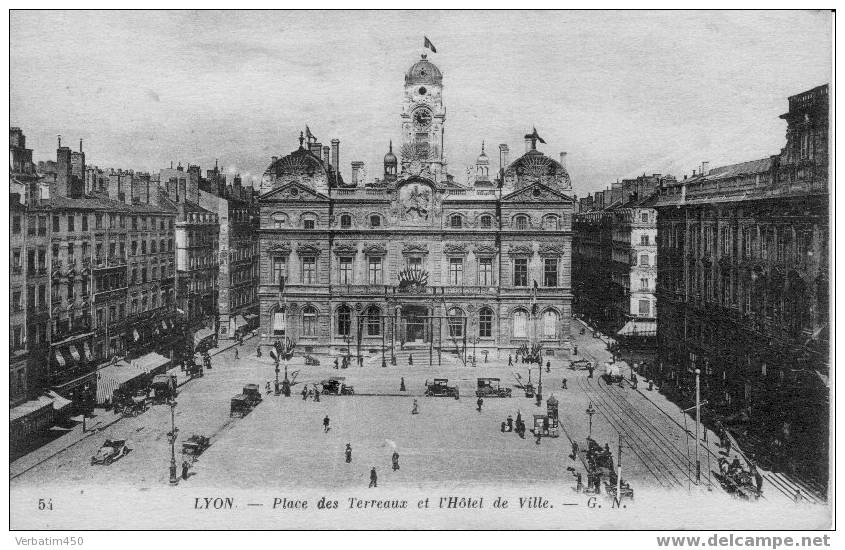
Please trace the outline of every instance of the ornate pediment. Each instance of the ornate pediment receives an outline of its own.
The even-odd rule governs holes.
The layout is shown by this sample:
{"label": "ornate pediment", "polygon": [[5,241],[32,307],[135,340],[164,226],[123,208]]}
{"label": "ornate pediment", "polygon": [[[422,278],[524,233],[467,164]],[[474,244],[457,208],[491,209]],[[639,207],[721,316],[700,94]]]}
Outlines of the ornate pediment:
{"label": "ornate pediment", "polygon": [[563,248],[558,246],[552,245],[545,245],[540,247],[539,252],[540,256],[555,257],[563,256],[565,252]]}
{"label": "ornate pediment", "polygon": [[307,244],[305,245],[300,245],[297,249],[297,253],[301,256],[316,256],[321,253],[321,249],[313,245]]}
{"label": "ornate pediment", "polygon": [[370,243],[365,245],[363,250],[365,254],[373,256],[383,256],[387,254],[387,249],[383,244],[379,243]]}
{"label": "ornate pediment", "polygon": [[276,243],[268,248],[268,252],[272,255],[286,255],[290,254],[292,250],[290,244],[286,242],[281,243]]}
{"label": "ornate pediment", "polygon": [[449,243],[444,246],[444,254],[451,255],[467,255],[467,245],[463,243]]}
{"label": "ornate pediment", "polygon": [[523,245],[516,246],[512,246],[507,253],[511,256],[529,256],[533,255],[533,251],[531,247]]}
{"label": "ornate pediment", "polygon": [[344,242],[340,243],[336,243],[334,249],[334,253],[337,255],[348,255],[357,253],[357,247],[356,243],[352,242]]}
{"label": "ornate pediment", "polygon": [[275,188],[261,196],[260,200],[263,202],[302,202],[309,201],[328,202],[329,198],[324,195],[305,185],[298,183],[288,183]]}
{"label": "ornate pediment", "polygon": [[416,243],[405,243],[403,247],[402,254],[408,255],[409,254],[428,254],[428,250],[427,246],[422,244]]}
{"label": "ornate pediment", "polygon": [[498,253],[498,249],[496,247],[489,245],[479,245],[474,248],[474,252],[476,256],[494,256]]}
{"label": "ornate pediment", "polygon": [[521,188],[501,198],[503,203],[511,203],[516,202],[523,203],[572,202],[570,197],[558,191],[540,183],[535,183]]}

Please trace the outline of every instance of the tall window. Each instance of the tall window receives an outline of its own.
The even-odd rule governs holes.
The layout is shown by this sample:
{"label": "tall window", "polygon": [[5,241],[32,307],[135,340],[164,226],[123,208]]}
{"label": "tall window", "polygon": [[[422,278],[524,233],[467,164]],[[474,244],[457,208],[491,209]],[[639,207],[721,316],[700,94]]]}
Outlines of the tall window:
{"label": "tall window", "polygon": [[352,224],[352,219],[351,215],[347,214],[343,214],[340,218],[340,224],[341,228],[350,228]]}
{"label": "tall window", "polygon": [[68,221],[67,219],[68,227],[68,231],[70,232],[74,232],[75,230],[75,219],[74,215],[68,215]]}
{"label": "tall window", "polygon": [[462,219],[460,215],[456,214],[450,217],[450,227],[453,228],[461,228],[462,226]]}
{"label": "tall window", "polygon": [[528,317],[525,311],[520,310],[513,313],[513,336],[516,338],[527,338],[527,331]]}
{"label": "tall window", "polygon": [[368,282],[373,285],[382,284],[382,257],[368,257]]}
{"label": "tall window", "polygon": [[381,225],[381,220],[380,216],[376,215],[372,215],[371,217],[370,215],[370,223],[371,227],[380,227]]}
{"label": "tall window", "polygon": [[303,309],[302,317],[303,315],[302,324],[302,335],[306,337],[312,337],[317,335],[317,313],[316,309],[310,306],[308,306]]}
{"label": "tall window", "polygon": [[492,227],[492,217],[488,215],[483,215],[480,219],[481,227],[486,229]]}
{"label": "tall window", "polygon": [[650,304],[649,300],[639,300],[639,315],[644,316],[650,316]]}
{"label": "tall window", "polygon": [[316,284],[316,258],[312,256],[313,257],[302,257],[302,284]]}
{"label": "tall window", "polygon": [[273,313],[273,321],[272,323],[273,335],[278,336],[284,336],[286,332],[286,317],[284,311],[277,311]]}
{"label": "tall window", "polygon": [[82,231],[88,231],[88,218],[87,214],[83,214],[81,220],[82,218],[82,224],[81,222],[82,227]]}
{"label": "tall window", "polygon": [[543,223],[544,229],[551,230],[555,230],[559,229],[559,221],[557,216],[553,215],[549,215],[543,218]]}
{"label": "tall window", "polygon": [[528,227],[528,217],[524,215],[520,215],[515,217],[515,228],[518,230],[526,230]]}
{"label": "tall window", "polygon": [[558,315],[556,311],[549,310],[544,312],[542,317],[543,331],[543,335],[545,339],[552,339],[556,338],[557,334]]}
{"label": "tall window", "polygon": [[640,289],[643,290],[648,290],[648,279],[646,278],[641,278],[640,281]]}
{"label": "tall window", "polygon": [[479,258],[478,283],[481,286],[488,286],[493,285],[493,271],[492,258]]}
{"label": "tall window", "polygon": [[303,221],[304,230],[305,229],[314,229],[315,227],[315,220],[311,219],[307,219]]}
{"label": "tall window", "polygon": [[546,258],[544,261],[544,286],[549,287],[556,287],[558,282],[558,260],[554,258]]}
{"label": "tall window", "polygon": [[347,306],[343,305],[338,308],[337,313],[337,334],[341,336],[349,336],[351,327],[351,309]]}
{"label": "tall window", "polygon": [[641,245],[647,246],[650,244],[649,241],[649,236],[647,235],[641,235]]}
{"label": "tall window", "polygon": [[649,256],[646,254],[642,254],[640,257],[640,265],[643,266],[649,266]]}
{"label": "tall window", "polygon": [[479,312],[479,337],[484,338],[488,338],[492,337],[493,314],[491,309],[484,307]]}
{"label": "tall window", "polygon": [[516,258],[514,261],[514,286],[524,287],[528,285],[528,258]]}
{"label": "tall window", "polygon": [[464,315],[462,310],[458,308],[451,308],[448,312],[449,333],[450,337],[461,338],[464,336]]}
{"label": "tall window", "polygon": [[449,258],[449,282],[451,285],[460,286],[463,284],[463,258]]}
{"label": "tall window", "polygon": [[644,223],[648,223],[649,219],[649,217],[648,213],[644,212],[642,213],[641,214],[641,221]]}
{"label": "tall window", "polygon": [[407,258],[407,265],[409,269],[416,270],[422,270],[422,258],[417,256],[412,256]]}
{"label": "tall window", "polygon": [[353,261],[351,257],[341,257],[339,260],[339,284],[353,284]]}
{"label": "tall window", "polygon": [[284,227],[286,220],[285,216],[282,214],[275,214],[272,219],[273,221],[273,229],[281,229]]}
{"label": "tall window", "polygon": [[381,325],[380,308],[372,306],[367,309],[366,316],[366,324],[367,336],[381,336]]}

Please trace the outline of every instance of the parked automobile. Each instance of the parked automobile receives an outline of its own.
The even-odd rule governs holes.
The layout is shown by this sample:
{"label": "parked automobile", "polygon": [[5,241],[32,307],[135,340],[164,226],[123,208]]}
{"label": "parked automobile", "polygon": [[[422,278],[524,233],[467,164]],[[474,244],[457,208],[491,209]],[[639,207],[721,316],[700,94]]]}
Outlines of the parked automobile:
{"label": "parked automobile", "polygon": [[129,453],[131,449],[127,445],[127,441],[122,439],[116,440],[106,439],[103,444],[94,456],[91,457],[91,465],[100,464],[108,465]]}
{"label": "parked automobile", "polygon": [[153,397],[154,403],[163,403],[171,399],[175,399],[177,395],[177,378],[175,375],[159,374],[154,377],[151,384],[154,396]]}
{"label": "parked automobile", "polygon": [[455,386],[448,386],[448,379],[436,378],[431,382],[426,384],[425,397],[455,397],[458,393],[458,388]]}
{"label": "parked automobile", "polygon": [[500,378],[477,378],[477,384],[476,397],[511,397],[513,391],[509,388],[505,388],[501,387]]}
{"label": "parked automobile", "polygon": [[253,407],[246,396],[242,394],[239,394],[231,398],[230,405],[230,417],[243,417],[250,413]]}
{"label": "parked automobile", "polygon": [[354,387],[345,383],[346,378],[333,376],[320,382],[322,388],[321,392],[325,395],[354,395]]}
{"label": "parked automobile", "polygon": [[255,407],[262,401],[262,397],[260,387],[256,384],[248,384],[244,386],[242,393],[245,396],[251,407]]}
{"label": "parked automobile", "polygon": [[194,434],[187,440],[183,442],[182,449],[183,454],[191,456],[195,458],[197,457],[209,447],[211,443],[208,437],[201,435]]}

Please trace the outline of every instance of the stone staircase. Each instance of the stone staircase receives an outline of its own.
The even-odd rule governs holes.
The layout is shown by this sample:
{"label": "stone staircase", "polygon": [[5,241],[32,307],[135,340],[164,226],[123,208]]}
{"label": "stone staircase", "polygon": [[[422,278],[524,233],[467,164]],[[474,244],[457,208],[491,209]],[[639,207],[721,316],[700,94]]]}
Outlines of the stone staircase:
{"label": "stone staircase", "polygon": [[[395,353],[396,361],[396,366],[405,367],[409,366],[409,356],[413,356],[413,366],[429,367],[429,347],[421,345],[406,345],[404,349],[397,349]],[[438,350],[434,348],[431,358],[434,366],[453,367],[463,366],[461,359],[454,352],[454,350],[449,351],[444,349],[441,353],[438,364]],[[364,366],[368,366],[381,367],[382,361],[382,354],[378,353],[364,357]],[[388,366],[390,366],[390,350],[387,350],[386,359]]]}

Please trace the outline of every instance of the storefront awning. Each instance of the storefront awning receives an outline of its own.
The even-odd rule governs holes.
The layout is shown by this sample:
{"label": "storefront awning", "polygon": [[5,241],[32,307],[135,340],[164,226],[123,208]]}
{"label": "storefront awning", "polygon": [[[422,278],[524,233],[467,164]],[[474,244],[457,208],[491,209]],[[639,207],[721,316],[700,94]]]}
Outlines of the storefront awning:
{"label": "storefront awning", "polygon": [[113,392],[128,382],[145,375],[143,370],[136,368],[125,362],[121,361],[102,368],[97,371],[97,403],[102,404],[107,400],[112,398]]}
{"label": "storefront awning", "polygon": [[237,315],[234,321],[235,325],[235,329],[237,329],[243,326],[247,326],[248,325],[247,321],[244,316],[240,315]]}
{"label": "storefront awning", "polygon": [[617,335],[624,336],[652,336],[656,334],[657,327],[656,326],[656,321],[636,320],[629,320],[617,333]]}
{"label": "storefront awning", "polygon": [[53,391],[48,391],[48,395],[53,401],[53,407],[55,411],[60,411],[72,404],[72,401],[65,398]]}
{"label": "storefront awning", "polygon": [[159,354],[155,353],[149,353],[131,361],[132,366],[144,372],[155,374],[169,364],[170,359]]}
{"label": "storefront awning", "polygon": [[54,350],[54,358],[56,362],[59,366],[63,368],[67,366],[67,363],[62,354],[60,350],[58,348]]}
{"label": "storefront awning", "polygon": [[209,338],[214,335],[214,330],[210,328],[203,328],[196,331],[194,335],[194,344],[195,346],[204,340]]}
{"label": "storefront awning", "polygon": [[77,346],[73,345],[69,345],[68,348],[71,356],[74,360],[74,361],[78,363],[82,360],[82,357]]}
{"label": "storefront awning", "polygon": [[47,409],[53,407],[53,400],[45,396],[39,396],[37,399],[28,401],[10,409],[10,424],[16,421],[20,421],[28,417],[36,416],[42,413]]}

